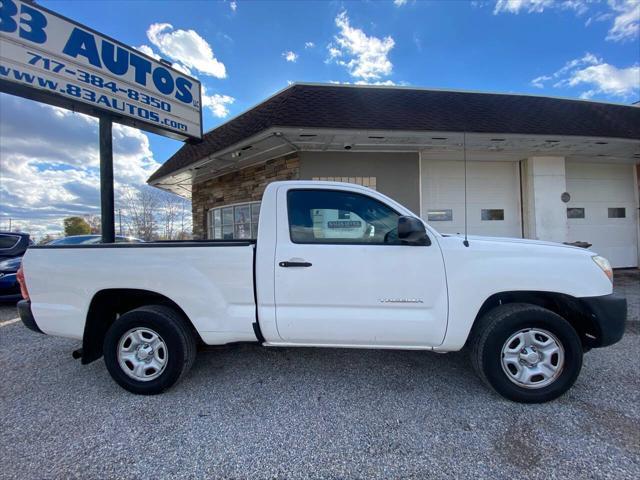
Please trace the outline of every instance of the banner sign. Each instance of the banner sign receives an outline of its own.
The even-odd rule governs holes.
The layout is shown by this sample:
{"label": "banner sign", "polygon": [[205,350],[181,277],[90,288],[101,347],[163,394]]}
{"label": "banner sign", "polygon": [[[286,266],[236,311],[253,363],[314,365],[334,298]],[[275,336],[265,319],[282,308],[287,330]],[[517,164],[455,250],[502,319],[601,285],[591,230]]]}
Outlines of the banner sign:
{"label": "banner sign", "polygon": [[0,90],[51,104],[94,115],[109,113],[114,121],[182,140],[202,137],[201,86],[199,81],[171,67],[119,42],[33,3],[21,0],[0,0]]}

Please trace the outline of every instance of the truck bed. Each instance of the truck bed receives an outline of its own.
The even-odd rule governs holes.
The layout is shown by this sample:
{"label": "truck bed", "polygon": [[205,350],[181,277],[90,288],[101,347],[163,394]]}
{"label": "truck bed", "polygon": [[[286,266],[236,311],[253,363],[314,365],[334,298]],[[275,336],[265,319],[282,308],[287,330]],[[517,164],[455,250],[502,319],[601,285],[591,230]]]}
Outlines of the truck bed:
{"label": "truck bed", "polygon": [[253,274],[254,241],[211,241],[207,240],[83,245],[39,246],[30,248],[23,260],[25,274],[32,300],[32,311],[44,333],[81,339],[90,305],[95,295],[104,290],[142,290],[164,296],[176,303],[192,321],[205,343],[214,344],[256,340],[252,324],[255,320],[255,308]]}

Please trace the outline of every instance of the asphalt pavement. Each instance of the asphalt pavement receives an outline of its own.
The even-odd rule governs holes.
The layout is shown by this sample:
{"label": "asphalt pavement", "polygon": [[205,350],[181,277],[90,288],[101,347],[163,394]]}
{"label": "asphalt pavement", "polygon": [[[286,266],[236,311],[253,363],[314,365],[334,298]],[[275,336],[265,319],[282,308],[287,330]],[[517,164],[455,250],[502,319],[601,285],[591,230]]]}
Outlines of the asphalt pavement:
{"label": "asphalt pavement", "polygon": [[84,367],[70,356],[78,341],[39,335],[16,323],[0,327],[0,478],[30,479],[69,478],[96,479],[121,478],[505,478],[640,478],[640,378],[638,329],[630,329],[621,342],[609,348],[594,350],[586,354],[582,373],[573,389],[556,401],[541,405],[522,405],[506,401],[486,389],[474,375],[464,353],[438,354],[421,352],[320,349],[269,349],[247,346],[200,352],[193,369],[182,382],[161,396],[143,397],[128,393],[112,382],[101,360]]}

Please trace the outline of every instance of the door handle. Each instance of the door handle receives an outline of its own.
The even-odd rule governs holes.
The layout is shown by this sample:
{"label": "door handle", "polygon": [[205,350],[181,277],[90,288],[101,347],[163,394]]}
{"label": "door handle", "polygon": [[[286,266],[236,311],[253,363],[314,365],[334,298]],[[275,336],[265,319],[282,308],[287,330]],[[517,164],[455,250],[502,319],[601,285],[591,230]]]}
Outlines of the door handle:
{"label": "door handle", "polygon": [[285,261],[281,261],[283,262],[279,262],[279,266],[282,267],[308,267],[312,266],[312,263],[306,262],[299,262]]}

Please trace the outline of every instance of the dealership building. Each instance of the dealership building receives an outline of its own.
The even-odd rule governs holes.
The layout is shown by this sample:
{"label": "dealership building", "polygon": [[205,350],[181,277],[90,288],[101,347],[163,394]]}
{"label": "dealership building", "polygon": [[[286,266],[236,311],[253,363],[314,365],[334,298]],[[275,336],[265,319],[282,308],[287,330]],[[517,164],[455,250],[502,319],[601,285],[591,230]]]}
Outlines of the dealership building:
{"label": "dealership building", "polygon": [[[201,143],[186,144],[151,176],[148,184],[192,199],[194,238],[255,238],[260,199],[267,184],[279,180],[329,180],[355,183],[373,188],[404,204],[441,233],[463,233],[466,213],[469,234],[538,239],[559,242],[588,242],[593,250],[609,258],[615,267],[638,267],[639,251],[640,107],[615,104],[524,95],[431,90],[418,88],[309,84],[293,84],[242,114],[206,133]],[[465,205],[465,162],[466,166],[466,210]]]}

